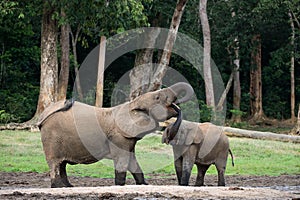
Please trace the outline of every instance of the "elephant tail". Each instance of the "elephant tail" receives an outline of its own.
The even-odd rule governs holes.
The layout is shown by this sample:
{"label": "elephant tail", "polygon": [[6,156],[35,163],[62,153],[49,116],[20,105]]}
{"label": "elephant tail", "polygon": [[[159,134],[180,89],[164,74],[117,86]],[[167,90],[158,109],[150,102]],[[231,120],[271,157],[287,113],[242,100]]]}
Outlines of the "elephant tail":
{"label": "elephant tail", "polygon": [[72,99],[67,100],[63,103],[61,102],[57,102],[57,103],[52,105],[52,108],[51,106],[45,109],[43,113],[41,114],[39,119],[36,125],[41,129],[43,122],[47,119],[52,115],[55,113],[63,111],[66,111],[70,109],[73,105],[75,101],[73,97]]}
{"label": "elephant tail", "polygon": [[234,159],[233,154],[230,148],[229,150],[228,150],[231,156],[232,161],[232,165],[234,168]]}

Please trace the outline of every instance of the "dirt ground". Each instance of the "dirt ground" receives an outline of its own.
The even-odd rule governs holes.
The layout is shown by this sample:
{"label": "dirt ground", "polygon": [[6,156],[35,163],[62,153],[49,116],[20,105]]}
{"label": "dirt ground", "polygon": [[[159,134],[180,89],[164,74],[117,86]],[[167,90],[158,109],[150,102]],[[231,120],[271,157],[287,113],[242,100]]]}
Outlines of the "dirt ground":
{"label": "dirt ground", "polygon": [[[126,186],[113,186],[115,180],[111,179],[84,177],[69,177],[71,183],[75,186],[74,188],[50,189],[50,181],[49,174],[45,173],[41,174],[37,173],[12,173],[0,172],[0,199],[140,199],[209,199],[257,199],[261,198],[266,199],[300,199],[300,175],[262,176],[246,176],[242,175],[226,176],[226,187],[215,187],[217,183],[217,177],[213,175],[206,176],[205,183],[208,187],[187,187],[177,186],[175,175],[161,178],[164,175],[152,175],[147,178],[149,185],[145,186],[136,186],[133,179],[127,179]],[[192,176],[190,183],[192,186],[195,181],[195,176]]]}

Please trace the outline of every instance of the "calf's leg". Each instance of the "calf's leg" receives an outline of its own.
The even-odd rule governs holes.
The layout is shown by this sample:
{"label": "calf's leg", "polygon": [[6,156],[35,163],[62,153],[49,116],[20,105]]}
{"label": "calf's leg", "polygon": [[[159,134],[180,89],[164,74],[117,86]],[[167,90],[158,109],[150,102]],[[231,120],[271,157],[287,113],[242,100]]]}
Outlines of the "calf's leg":
{"label": "calf's leg", "polygon": [[197,172],[198,170],[196,181],[195,186],[204,186],[204,179],[206,172],[208,169],[210,165],[207,165],[197,164]]}

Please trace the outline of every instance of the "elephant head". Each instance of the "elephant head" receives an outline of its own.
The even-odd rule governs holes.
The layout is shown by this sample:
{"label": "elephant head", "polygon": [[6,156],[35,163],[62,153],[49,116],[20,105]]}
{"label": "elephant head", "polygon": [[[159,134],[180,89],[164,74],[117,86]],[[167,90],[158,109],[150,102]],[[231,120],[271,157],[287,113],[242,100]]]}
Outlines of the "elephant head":
{"label": "elephant head", "polygon": [[162,139],[162,143],[164,143],[168,144],[173,141],[178,131],[182,121],[182,114],[181,110],[176,104],[172,104],[172,106],[171,107],[178,113],[176,121],[168,126],[165,130]]}
{"label": "elephant head", "polygon": [[[177,114],[181,116],[180,108],[176,104],[183,103],[191,99],[191,98],[194,93],[192,88],[189,84],[182,82],[173,85],[167,88],[152,92],[149,92],[138,97],[132,101],[127,104],[123,104],[123,107],[117,110],[116,117],[116,121],[118,126],[122,132],[125,137],[143,137],[143,135],[154,130],[154,129],[158,127],[158,122],[164,121],[168,119],[177,115]],[[177,129],[180,124],[179,119],[177,123]]]}

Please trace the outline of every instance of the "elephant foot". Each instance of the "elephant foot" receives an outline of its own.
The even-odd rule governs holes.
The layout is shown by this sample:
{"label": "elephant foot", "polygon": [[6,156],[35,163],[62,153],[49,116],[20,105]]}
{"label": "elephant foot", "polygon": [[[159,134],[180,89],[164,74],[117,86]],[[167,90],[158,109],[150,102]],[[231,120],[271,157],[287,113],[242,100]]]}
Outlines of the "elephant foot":
{"label": "elephant foot", "polygon": [[138,183],[135,184],[137,185],[149,185],[145,180],[144,182]]}
{"label": "elephant foot", "polygon": [[117,172],[115,169],[115,185],[117,185],[124,186],[126,181],[126,172]]}
{"label": "elephant foot", "polygon": [[138,185],[147,185],[149,184],[145,181],[144,174],[142,173],[132,173],[133,176],[135,180],[137,186]]}
{"label": "elephant foot", "polygon": [[57,180],[52,180],[51,183],[51,188],[57,188],[68,187],[72,187],[74,186],[69,183],[66,184],[65,182],[60,179],[55,179]]}
{"label": "elephant foot", "polygon": [[189,184],[187,183],[181,183],[178,185],[183,186],[189,186]]}

